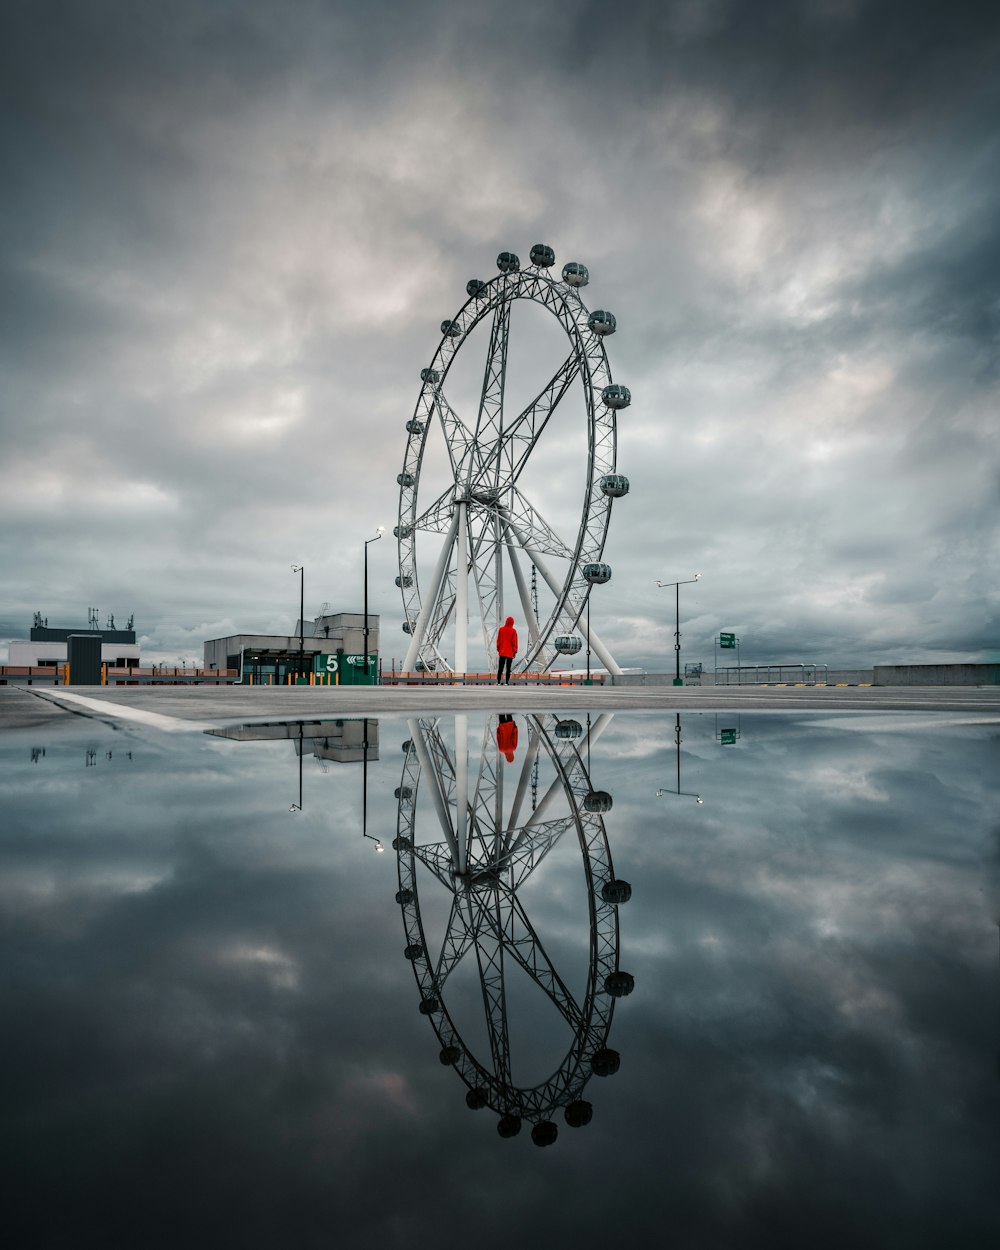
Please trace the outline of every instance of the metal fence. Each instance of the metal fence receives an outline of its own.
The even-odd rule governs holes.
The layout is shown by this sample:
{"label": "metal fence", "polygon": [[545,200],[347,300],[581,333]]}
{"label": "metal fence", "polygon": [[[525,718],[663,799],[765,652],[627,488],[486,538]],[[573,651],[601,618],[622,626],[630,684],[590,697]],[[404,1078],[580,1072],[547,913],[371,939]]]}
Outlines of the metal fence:
{"label": "metal fence", "polygon": [[716,672],[716,685],[826,685],[829,679],[829,668],[827,664],[798,662],[794,663],[747,665],[719,668]]}

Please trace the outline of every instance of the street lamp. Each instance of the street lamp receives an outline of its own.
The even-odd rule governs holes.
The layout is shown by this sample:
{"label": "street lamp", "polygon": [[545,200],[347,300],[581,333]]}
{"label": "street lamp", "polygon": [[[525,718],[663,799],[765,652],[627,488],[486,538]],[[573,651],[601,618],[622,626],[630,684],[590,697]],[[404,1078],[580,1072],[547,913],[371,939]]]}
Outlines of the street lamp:
{"label": "street lamp", "polygon": [[657,580],[657,586],[661,588],[675,587],[675,674],[674,685],[679,686],[683,684],[680,673],[680,641],[679,618],[679,584],[692,584],[700,579],[700,573],[696,573],[693,578],[671,583],[667,583]]}
{"label": "street lamp", "polygon": [[382,537],[385,531],[385,527],[380,525],[377,529],[375,535],[364,542],[364,614],[363,643],[366,684],[368,679],[369,635],[368,592],[368,547],[370,543],[377,541]]}
{"label": "street lamp", "polygon": [[291,572],[300,574],[300,612],[299,617],[300,631],[300,642],[297,678],[302,676],[304,669],[304,565],[291,565]]}

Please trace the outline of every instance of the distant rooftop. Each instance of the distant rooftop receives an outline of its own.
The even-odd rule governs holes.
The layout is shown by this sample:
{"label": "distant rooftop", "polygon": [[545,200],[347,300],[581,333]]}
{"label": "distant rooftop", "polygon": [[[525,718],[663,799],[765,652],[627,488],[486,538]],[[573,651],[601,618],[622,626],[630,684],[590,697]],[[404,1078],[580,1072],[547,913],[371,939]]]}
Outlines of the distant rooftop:
{"label": "distant rooftop", "polygon": [[43,618],[39,611],[34,614],[33,623],[30,633],[30,642],[66,642],[70,635],[93,635],[101,637],[106,643],[126,643],[135,644],[134,616],[130,615],[125,629],[116,628],[113,615],[109,615],[105,629],[100,627],[98,619],[98,609],[91,607],[87,626],[69,627],[49,627],[47,618]]}

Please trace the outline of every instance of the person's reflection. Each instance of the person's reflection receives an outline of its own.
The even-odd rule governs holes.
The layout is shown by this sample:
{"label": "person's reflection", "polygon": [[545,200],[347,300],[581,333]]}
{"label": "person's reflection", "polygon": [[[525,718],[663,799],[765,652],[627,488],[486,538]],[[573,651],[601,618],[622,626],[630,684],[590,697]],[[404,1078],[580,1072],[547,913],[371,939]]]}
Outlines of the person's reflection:
{"label": "person's reflection", "polygon": [[496,732],[496,740],[498,748],[502,752],[509,763],[513,763],[518,744],[518,727],[512,715],[508,714],[500,714]]}

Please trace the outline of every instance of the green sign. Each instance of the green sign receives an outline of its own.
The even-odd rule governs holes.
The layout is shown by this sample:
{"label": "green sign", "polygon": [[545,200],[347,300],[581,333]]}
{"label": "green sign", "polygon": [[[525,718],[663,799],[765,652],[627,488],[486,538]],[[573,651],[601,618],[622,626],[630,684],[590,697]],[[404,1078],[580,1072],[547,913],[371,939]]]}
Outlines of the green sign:
{"label": "green sign", "polygon": [[720,739],[721,745],[731,745],[736,743],[737,739],[737,729],[722,729],[720,732]]}
{"label": "green sign", "polygon": [[720,648],[729,648],[731,649],[736,647],[737,643],[736,635],[733,633],[728,633],[722,632],[719,637]]}
{"label": "green sign", "polygon": [[323,684],[366,684],[371,684],[376,680],[378,669],[378,660],[377,653],[369,653],[366,672],[365,656],[361,654],[346,654],[339,652],[335,654],[320,654],[314,657],[314,672],[323,678]]}

